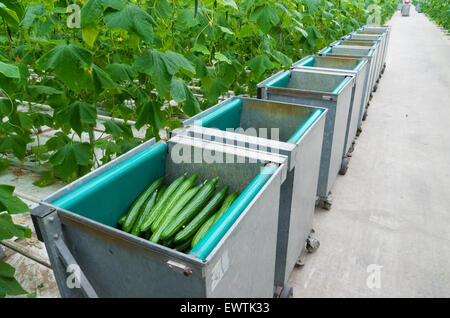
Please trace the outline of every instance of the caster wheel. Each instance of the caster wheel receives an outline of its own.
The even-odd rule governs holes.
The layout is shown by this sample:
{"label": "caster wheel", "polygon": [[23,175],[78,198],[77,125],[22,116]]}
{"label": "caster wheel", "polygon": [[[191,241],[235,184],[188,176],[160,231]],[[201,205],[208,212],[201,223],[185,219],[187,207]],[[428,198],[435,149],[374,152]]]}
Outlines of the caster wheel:
{"label": "caster wheel", "polygon": [[320,246],[320,241],[315,238],[311,236],[309,236],[306,242],[306,248],[309,253],[312,253],[316,251]]}
{"label": "caster wheel", "polygon": [[332,205],[332,197],[331,192],[330,192],[327,197],[319,197],[316,202],[316,206],[317,206],[326,210],[330,210]]}
{"label": "caster wheel", "polygon": [[303,267],[305,265],[300,259],[298,260],[297,260],[296,264],[295,262],[295,267],[298,268]]}
{"label": "caster wheel", "polygon": [[373,93],[371,91],[369,101],[371,101],[373,97]]}
{"label": "caster wheel", "polygon": [[341,167],[339,171],[340,176],[341,175],[345,175],[348,169],[349,158],[348,160],[348,158],[344,158],[341,163]]}
{"label": "caster wheel", "polygon": [[376,82],[378,84],[380,80],[381,76],[382,75],[380,75]]}
{"label": "caster wheel", "polygon": [[365,121],[367,119],[368,113],[367,109],[365,110],[364,111],[364,112],[362,120]]}
{"label": "caster wheel", "polygon": [[362,128],[357,128],[356,136],[358,136],[359,137],[362,132]]}
{"label": "caster wheel", "polygon": [[279,296],[279,298],[292,298],[293,296],[293,287],[285,286],[282,290]]}
{"label": "caster wheel", "polygon": [[373,92],[376,92],[377,90],[378,84],[375,84],[373,88]]}

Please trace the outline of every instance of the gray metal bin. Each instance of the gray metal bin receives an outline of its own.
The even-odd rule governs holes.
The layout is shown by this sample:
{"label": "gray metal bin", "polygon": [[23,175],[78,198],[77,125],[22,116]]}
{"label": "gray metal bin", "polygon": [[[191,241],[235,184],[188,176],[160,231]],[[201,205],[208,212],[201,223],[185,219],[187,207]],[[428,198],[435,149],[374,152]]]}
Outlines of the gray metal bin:
{"label": "gray metal bin", "polygon": [[382,59],[382,65],[381,74],[383,74],[385,70],[386,66],[386,58],[389,45],[391,30],[391,26],[387,25],[383,26],[376,26],[372,25],[368,26],[364,26],[358,30],[366,34],[372,34],[385,35],[385,38],[386,36]]}
{"label": "gray metal bin", "polygon": [[365,118],[367,115],[367,110],[371,98],[374,85],[374,68],[376,61],[374,54],[374,50],[366,48],[356,47],[350,47],[337,46],[325,48],[318,53],[318,55],[323,56],[338,57],[361,58],[367,59],[369,64],[369,68],[368,85],[366,85],[365,101],[366,109],[362,113],[359,122],[366,119]]}
{"label": "gray metal bin", "polygon": [[410,4],[403,4],[401,10],[402,17],[403,16],[409,16],[410,12]]}
{"label": "gray metal bin", "polygon": [[[359,48],[370,49],[374,50],[373,59],[377,60],[376,61],[376,67],[378,71],[382,62],[382,52],[381,41],[358,40],[352,40],[345,39],[339,40],[334,42],[329,45],[329,47],[337,47],[348,48],[346,47],[355,48]],[[376,92],[377,88],[377,82],[378,84],[377,77],[373,88],[373,92]]]}
{"label": "gray metal bin", "polygon": [[281,191],[277,237],[277,251],[274,287],[279,288],[285,287],[291,272],[305,248],[311,251],[315,248],[310,235],[312,230],[323,138],[326,114],[326,109],[287,103],[249,98],[241,96],[231,98],[183,122],[184,128],[176,133],[251,149],[286,155],[288,159],[289,166],[286,181],[282,184]]}
{"label": "gray metal bin", "polygon": [[375,34],[363,33],[363,31],[356,31],[351,33],[347,36],[342,39],[344,39],[372,41],[376,41],[380,43],[379,46],[380,47],[377,53],[377,59],[376,57],[377,62],[376,66],[375,81],[376,82],[380,76],[382,67],[382,63],[383,53],[385,49],[386,39],[385,35],[383,34]]}
{"label": "gray metal bin", "polygon": [[[287,172],[287,158],[283,156],[210,143],[180,136],[176,136],[166,143],[150,141],[65,187],[44,200],[39,207],[31,212],[39,236],[45,243],[62,297],[272,297],[275,265],[277,227],[280,189]],[[217,241],[215,245],[202,245],[209,248],[204,256],[185,254],[116,229],[116,222],[145,188],[155,179],[165,174],[169,183],[183,173],[198,174],[199,179],[209,179],[219,176],[218,186],[229,185],[231,191],[240,191],[239,197],[206,235],[212,231]],[[70,270],[78,270],[81,283],[79,288],[71,288],[65,283],[72,280]],[[205,152],[215,153],[215,157],[223,161],[207,162]],[[203,243],[205,237],[196,246]]]}
{"label": "gray metal bin", "polygon": [[332,204],[331,193],[331,189],[338,174],[340,169],[348,163],[347,158],[343,158],[344,147],[348,117],[355,80],[354,76],[338,74],[334,72],[327,72],[303,70],[291,70],[286,72],[282,71],[274,75],[268,79],[258,84],[258,98],[304,105],[311,105],[321,107],[328,109],[325,125],[325,131],[322,146],[322,152],[320,164],[319,180],[317,189],[318,201],[318,205],[330,209]]}
{"label": "gray metal bin", "polygon": [[[360,120],[365,108],[364,102],[366,98],[365,95],[367,91],[367,86],[369,71],[369,65],[367,59],[355,58],[342,58],[314,55],[316,56],[308,56],[300,60],[292,65],[290,68],[310,70],[318,70],[330,72],[335,72],[338,74],[351,75],[355,76],[355,84],[352,96],[348,120],[344,151],[344,157],[348,154],[355,139],[358,133],[358,129],[361,130],[362,123]],[[343,170],[339,172],[344,175],[347,170]]]}

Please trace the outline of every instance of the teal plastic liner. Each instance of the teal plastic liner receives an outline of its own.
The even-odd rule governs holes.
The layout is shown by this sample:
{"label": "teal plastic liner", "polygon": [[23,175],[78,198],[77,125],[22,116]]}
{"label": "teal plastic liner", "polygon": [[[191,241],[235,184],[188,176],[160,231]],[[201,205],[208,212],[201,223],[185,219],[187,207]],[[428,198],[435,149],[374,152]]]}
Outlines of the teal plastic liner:
{"label": "teal plastic liner", "polygon": [[164,163],[167,147],[164,143],[160,142],[155,144],[115,167],[52,203],[56,206],[109,226],[115,227],[120,216],[127,212],[131,205],[150,183],[164,175]]}
{"label": "teal plastic liner", "polygon": [[266,83],[265,85],[271,87],[280,87],[287,88],[289,84],[290,77],[290,73],[291,72],[287,71],[286,72]]}
{"label": "teal plastic liner", "polygon": [[309,117],[307,121],[306,120],[297,132],[287,141],[293,143],[297,143],[305,133],[316,121],[320,116],[322,114],[322,110],[317,109],[319,110],[315,110],[313,114]]}
{"label": "teal plastic liner", "polygon": [[310,57],[306,59],[303,61],[301,61],[297,64],[295,65],[302,66],[314,66],[315,58],[311,56]]}
{"label": "teal plastic liner", "polygon": [[233,203],[221,217],[217,221],[193,249],[188,253],[197,257],[202,260],[205,260],[211,252],[243,212],[272,175],[276,171],[277,167],[269,166],[264,168],[258,175]]}
{"label": "teal plastic liner", "polygon": [[339,86],[338,86],[334,89],[332,93],[335,94],[339,94],[339,93],[346,84],[346,82],[347,84],[349,80],[350,82],[350,78],[347,77],[347,78],[340,83]]}
{"label": "teal plastic liner", "polygon": [[232,128],[237,129],[240,125],[241,115],[243,104],[242,99],[236,98],[225,104],[208,114],[203,117],[199,118],[198,123],[196,120],[195,124],[203,127],[212,128],[216,128],[224,131],[228,128]]}
{"label": "teal plastic liner", "polygon": [[364,61],[360,61],[357,66],[356,66],[354,70],[357,71],[359,71],[362,66],[364,63]]}

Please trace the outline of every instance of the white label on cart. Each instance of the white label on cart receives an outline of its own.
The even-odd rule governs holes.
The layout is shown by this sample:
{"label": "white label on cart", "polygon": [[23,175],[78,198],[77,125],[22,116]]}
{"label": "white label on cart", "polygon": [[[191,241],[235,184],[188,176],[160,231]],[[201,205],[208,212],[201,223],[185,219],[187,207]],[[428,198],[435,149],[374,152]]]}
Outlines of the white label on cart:
{"label": "white label on cart", "polygon": [[212,275],[211,280],[211,293],[215,288],[221,280],[228,269],[229,267],[229,262],[228,251],[225,251],[222,255],[220,259],[217,263],[212,270],[211,275]]}

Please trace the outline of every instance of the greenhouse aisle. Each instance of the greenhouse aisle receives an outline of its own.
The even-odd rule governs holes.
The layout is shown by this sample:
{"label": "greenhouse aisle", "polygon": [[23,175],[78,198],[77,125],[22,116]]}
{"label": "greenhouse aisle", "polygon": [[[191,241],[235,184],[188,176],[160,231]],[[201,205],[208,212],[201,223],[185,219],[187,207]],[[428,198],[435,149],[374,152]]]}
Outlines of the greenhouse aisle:
{"label": "greenhouse aisle", "polygon": [[333,206],[330,212],[317,208],[314,227],[321,246],[315,253],[306,255],[303,267],[295,269],[289,280],[294,289],[294,297],[450,297],[450,139],[448,134],[450,115],[450,37],[444,35],[437,26],[412,7],[410,17],[402,17],[398,11],[391,20],[392,30],[387,59],[387,68],[371,103],[368,116],[358,141],[346,176],[339,176],[333,190]]}

